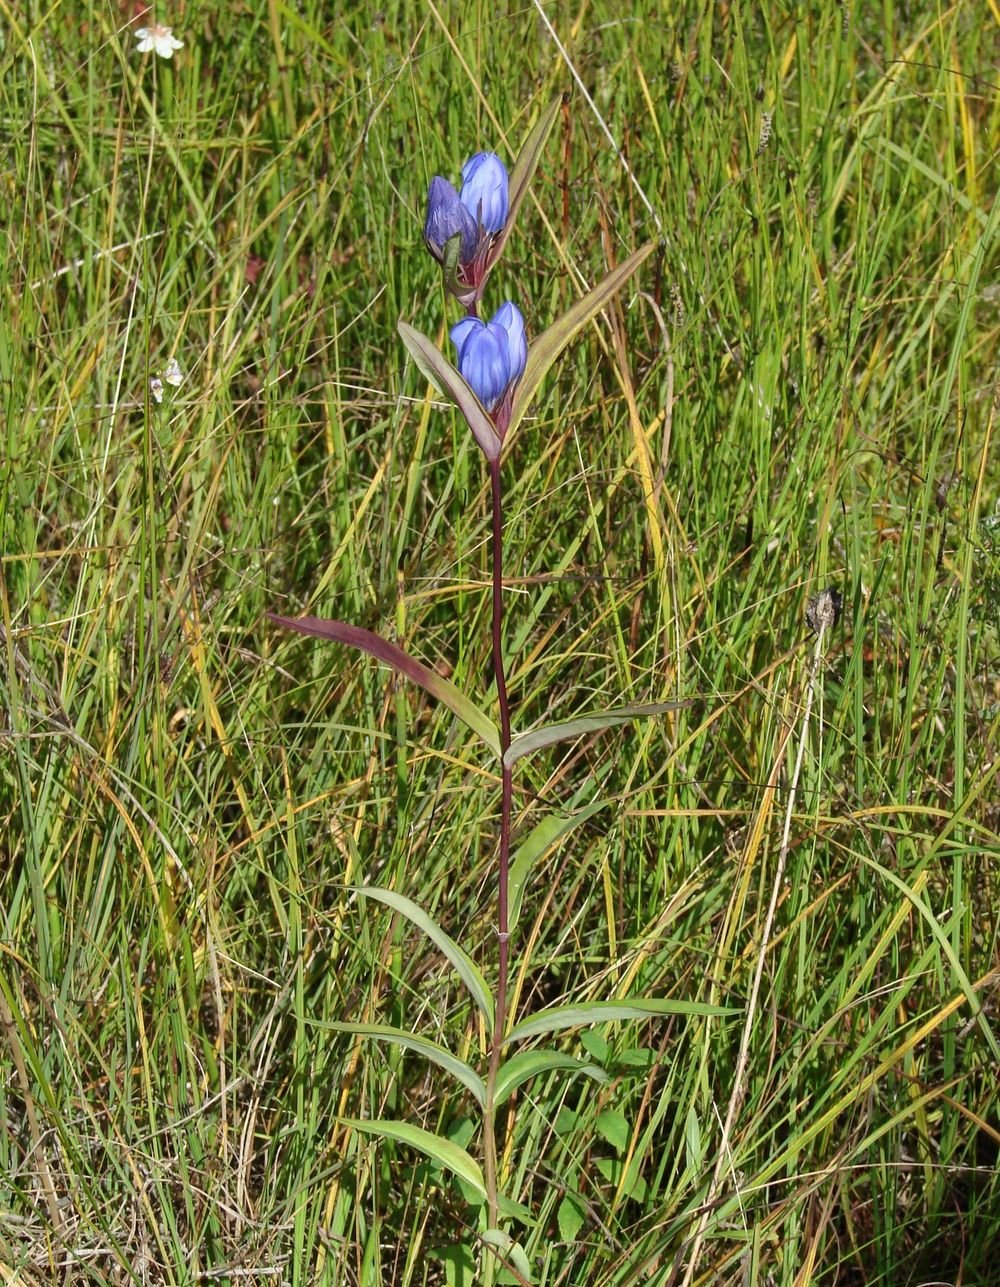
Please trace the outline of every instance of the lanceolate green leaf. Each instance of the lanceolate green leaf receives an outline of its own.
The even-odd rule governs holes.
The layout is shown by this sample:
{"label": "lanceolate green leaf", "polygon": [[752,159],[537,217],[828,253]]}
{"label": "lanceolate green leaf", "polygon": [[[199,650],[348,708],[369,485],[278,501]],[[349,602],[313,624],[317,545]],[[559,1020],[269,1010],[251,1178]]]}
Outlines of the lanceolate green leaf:
{"label": "lanceolate green leaf", "polygon": [[624,1020],[639,1020],[673,1014],[721,1017],[736,1016],[738,1010],[703,1003],[669,999],[647,998],[636,998],[607,1002],[596,1002],[583,1005],[569,1005],[543,1010],[516,1025],[504,1040],[508,1044],[544,1033],[561,1031],[569,1028],[604,1022]]}
{"label": "lanceolate green leaf", "polygon": [[631,705],[579,717],[569,721],[543,726],[514,737],[504,757],[505,764],[510,766],[522,757],[544,747],[588,733],[596,732],[640,718],[651,716],[682,708],[693,704],[693,699],[687,700]]}
{"label": "lanceolate green leaf", "polygon": [[509,181],[509,206],[507,219],[501,237],[501,246],[510,234],[520,206],[526,197],[549,135],[557,119],[562,100],[556,97],[549,105],[531,129],[511,170]]}
{"label": "lanceolate green leaf", "polygon": [[614,270],[586,295],[579,300],[560,318],[529,344],[527,364],[514,399],[508,435],[514,430],[537,391],[544,377],[558,356],[584,326],[601,311],[654,249],[655,243],[647,243]]}
{"label": "lanceolate green leaf", "polygon": [[564,1070],[574,1073],[584,1074],[599,1082],[607,1081],[608,1077],[605,1071],[597,1065],[560,1052],[541,1050],[529,1050],[517,1053],[501,1064],[497,1077],[494,1103],[497,1108],[504,1103],[518,1086],[537,1075],[556,1070]]}
{"label": "lanceolate green leaf", "polygon": [[386,1139],[396,1140],[413,1147],[463,1180],[482,1196],[486,1197],[486,1189],[481,1170],[476,1161],[464,1150],[450,1140],[438,1136],[424,1129],[404,1122],[382,1119],[363,1120],[350,1118],[340,1118],[341,1123],[363,1133]]}
{"label": "lanceolate green leaf", "polygon": [[527,1226],[537,1226],[537,1221],[530,1208],[521,1203],[502,1194],[498,1194],[498,1206],[500,1214],[509,1219],[515,1220]]}
{"label": "lanceolate green leaf", "polygon": [[489,461],[498,460],[500,453],[501,443],[492,422],[473,391],[459,372],[436,347],[430,339],[404,321],[399,320],[398,330],[408,351],[421,372],[432,384],[453,401],[462,413],[479,445]]}
{"label": "lanceolate green leaf", "polygon": [[420,1054],[452,1075],[469,1089],[482,1106],[485,1102],[485,1088],[482,1078],[467,1064],[444,1047],[429,1039],[389,1025],[340,1022],[316,1022],[314,1026],[330,1030],[343,1032],[393,1044]]}
{"label": "lanceolate green leaf", "polygon": [[500,740],[497,726],[473,702],[452,683],[398,647],[371,631],[342,622],[309,616],[289,618],[268,612],[267,617],[277,624],[301,633],[337,642],[369,654],[419,685],[449,709],[481,738],[498,758],[500,754]]}
{"label": "lanceolate green leaf", "polygon": [[492,1031],[494,1020],[494,1002],[481,972],[464,950],[424,911],[406,897],[393,891],[371,886],[355,887],[354,891],[360,896],[381,902],[404,916],[427,935],[444,954],[459,974],[486,1020],[488,1031]]}
{"label": "lanceolate green leaf", "polygon": [[568,816],[550,815],[537,824],[520,844],[511,859],[509,878],[509,925],[512,930],[518,920],[525,883],[536,863],[549,848],[608,805],[612,801],[601,799]]}

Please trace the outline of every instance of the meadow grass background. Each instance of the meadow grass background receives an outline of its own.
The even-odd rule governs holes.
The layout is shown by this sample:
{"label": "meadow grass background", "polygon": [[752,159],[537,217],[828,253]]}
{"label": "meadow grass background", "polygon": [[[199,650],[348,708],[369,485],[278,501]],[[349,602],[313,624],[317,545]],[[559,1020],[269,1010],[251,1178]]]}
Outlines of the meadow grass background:
{"label": "meadow grass background", "polygon": [[[185,42],[170,64],[137,54],[128,5],[0,0],[3,226],[0,727],[0,1273],[5,1283],[467,1284],[485,1279],[480,1216],[452,1180],[410,1149],[357,1135],[341,1117],[397,1117],[479,1148],[468,1097],[415,1055],[359,1043],[323,1025],[345,1018],[410,1026],[481,1062],[485,1038],[462,984],[414,927],[344,888],[365,881],[397,889],[430,910],[492,976],[498,776],[467,729],[374,663],[268,626],[265,610],[338,616],[397,639],[489,706],[488,478],[470,434],[407,362],[395,328],[400,316],[440,339],[456,311],[419,239],[427,182],[485,147],[511,160],[532,123],[556,95],[566,101],[487,304],[515,297],[533,335],[645,240],[661,245],[616,303],[559,362],[506,458],[509,671],[516,729],[616,702],[696,698],[690,708],[522,760],[516,778],[517,829],[604,798],[608,804],[536,862],[513,947],[518,1011],[634,993],[731,1005],[733,1020],[682,1018],[564,1033],[561,1048],[603,1062],[607,1083],[548,1075],[521,1089],[507,1116],[504,1185],[537,1219],[518,1233],[539,1285],[1000,1283],[998,831],[1000,532],[996,431],[1000,8],[986,4],[557,3],[534,5],[182,1],[157,13]],[[828,585],[843,592],[843,620],[821,642],[814,691],[807,600]],[[147,384],[173,356],[186,376],[157,406]],[[740,1043],[758,969],[745,1075],[737,1078]]]}

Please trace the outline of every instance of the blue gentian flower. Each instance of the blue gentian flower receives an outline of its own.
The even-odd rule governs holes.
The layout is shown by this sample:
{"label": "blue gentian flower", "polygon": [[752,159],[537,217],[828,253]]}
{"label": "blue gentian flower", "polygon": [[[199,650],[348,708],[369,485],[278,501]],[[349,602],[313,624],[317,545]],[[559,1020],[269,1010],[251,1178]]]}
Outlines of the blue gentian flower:
{"label": "blue gentian flower", "polygon": [[505,406],[509,416],[510,394],[524,370],[527,356],[527,348],[523,318],[516,306],[508,301],[497,312],[488,324],[475,317],[464,318],[452,328],[450,334],[458,352],[458,369],[488,413],[498,412]]}
{"label": "blue gentian flower", "polygon": [[424,239],[439,262],[443,259],[444,247],[455,235],[461,235],[459,259],[462,264],[469,262],[475,255],[479,234],[476,220],[460,199],[453,186],[440,176],[435,176],[430,183],[424,233]]}
{"label": "blue gentian flower", "polygon": [[451,336],[458,350],[458,366],[460,372],[487,411],[492,411],[509,385],[510,364],[505,333],[474,318],[467,318],[452,328]]}
{"label": "blue gentian flower", "polygon": [[[504,230],[509,213],[509,182],[506,168],[495,153],[482,151],[468,160],[462,170],[463,182],[460,194],[445,178],[436,175],[430,184],[424,230],[424,240],[436,261],[446,268],[446,287],[463,305],[474,310],[482,296],[483,284],[502,249],[502,238],[498,235]],[[446,264],[446,245],[460,235],[458,262]]]}
{"label": "blue gentian flower", "polygon": [[509,184],[507,171],[499,157],[490,151],[475,154],[462,169],[463,185],[460,194],[461,202],[484,230],[491,234],[499,233],[505,225],[509,209]]}

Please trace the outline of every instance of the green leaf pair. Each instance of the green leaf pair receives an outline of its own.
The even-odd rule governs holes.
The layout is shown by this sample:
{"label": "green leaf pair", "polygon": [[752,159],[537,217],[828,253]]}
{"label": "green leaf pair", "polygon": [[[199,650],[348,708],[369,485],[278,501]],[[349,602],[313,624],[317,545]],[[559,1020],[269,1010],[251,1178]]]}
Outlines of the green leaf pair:
{"label": "green leaf pair", "polygon": [[[481,1109],[487,1107],[487,1092],[485,1082],[472,1067],[438,1042],[392,1025],[344,1022],[320,1022],[319,1027],[389,1044],[415,1052],[444,1070],[470,1091]],[[561,1052],[541,1050],[520,1051],[503,1063],[497,1077],[493,1099],[494,1109],[501,1107],[519,1086],[541,1073],[559,1071],[584,1074],[599,1082],[607,1081],[607,1074],[600,1066]]]}
{"label": "green leaf pair", "polygon": [[[407,652],[373,632],[341,621],[308,616],[292,618],[267,612],[267,617],[276,624],[300,633],[340,643],[368,654],[418,685],[449,709],[479,737],[498,760],[501,754],[499,730],[489,716],[455,685]],[[689,700],[639,704],[620,707],[579,717],[572,720],[540,727],[514,737],[503,760],[508,767],[524,756],[546,746],[584,734],[596,732],[636,719],[675,710],[693,703]]]}
{"label": "green leaf pair", "polygon": [[[647,243],[610,274],[529,345],[527,365],[516,389],[506,434],[510,435],[524,416],[542,381],[558,356],[586,324],[599,313],[654,249],[654,243]],[[404,321],[399,321],[398,327],[401,338],[418,368],[428,381],[459,408],[487,459],[493,463],[500,458],[502,446],[501,440],[488,414],[471,388],[459,372],[429,338]]]}
{"label": "green leaf pair", "polygon": [[[737,1013],[734,1009],[705,1003],[665,998],[625,998],[618,1000],[551,1007],[540,1011],[515,1026],[504,1038],[505,1046],[545,1033],[551,1033],[595,1023],[652,1018],[672,1014],[729,1017]],[[480,970],[464,950],[430,915],[411,900],[394,891],[368,886],[353,889],[359,896],[380,902],[404,916],[427,936],[452,964],[485,1019],[488,1030],[492,1030],[495,1014],[493,998]],[[333,1028],[396,1041],[419,1050],[441,1066],[452,1072],[480,1099],[482,1082],[470,1067],[430,1040],[381,1025],[333,1024]],[[514,1056],[505,1067],[504,1098],[533,1072],[521,1072],[529,1065],[516,1063],[518,1056]],[[592,1076],[600,1076],[578,1060],[550,1065],[586,1072]],[[549,1060],[552,1054],[532,1052]],[[558,1054],[555,1059],[561,1061],[569,1057]]]}

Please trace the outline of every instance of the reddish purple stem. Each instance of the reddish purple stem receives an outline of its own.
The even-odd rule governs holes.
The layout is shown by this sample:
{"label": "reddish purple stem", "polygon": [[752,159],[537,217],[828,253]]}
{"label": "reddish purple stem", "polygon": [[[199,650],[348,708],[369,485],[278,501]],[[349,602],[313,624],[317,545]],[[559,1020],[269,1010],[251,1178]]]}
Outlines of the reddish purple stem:
{"label": "reddish purple stem", "polygon": [[[492,629],[493,663],[500,712],[501,754],[505,754],[511,743],[510,715],[502,648],[503,605],[502,600],[502,501],[500,463],[498,459],[490,463],[492,503],[492,556],[493,570],[492,593]],[[512,801],[512,773],[508,765],[502,764],[502,801],[498,880],[498,917],[499,967],[494,1044],[498,1049],[502,1040],[505,1021],[509,931],[508,926],[508,887],[510,832]]]}

